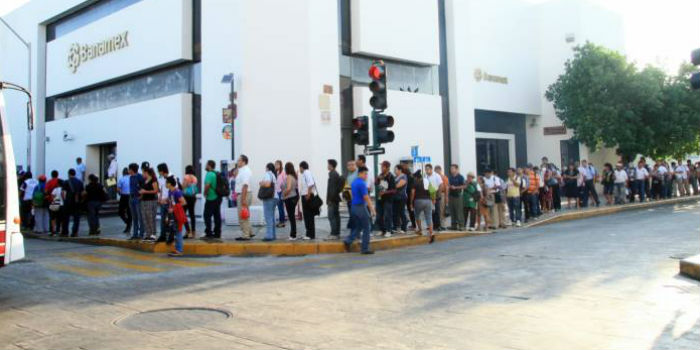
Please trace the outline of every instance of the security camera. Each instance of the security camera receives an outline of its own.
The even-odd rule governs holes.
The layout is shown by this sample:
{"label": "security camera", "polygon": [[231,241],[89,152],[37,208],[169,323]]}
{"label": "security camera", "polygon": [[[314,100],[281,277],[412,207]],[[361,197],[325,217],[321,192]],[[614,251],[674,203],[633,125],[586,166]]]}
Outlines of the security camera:
{"label": "security camera", "polygon": [[66,141],[70,141],[74,140],[74,137],[71,135],[67,133],[69,132],[65,131],[63,133],[63,140]]}

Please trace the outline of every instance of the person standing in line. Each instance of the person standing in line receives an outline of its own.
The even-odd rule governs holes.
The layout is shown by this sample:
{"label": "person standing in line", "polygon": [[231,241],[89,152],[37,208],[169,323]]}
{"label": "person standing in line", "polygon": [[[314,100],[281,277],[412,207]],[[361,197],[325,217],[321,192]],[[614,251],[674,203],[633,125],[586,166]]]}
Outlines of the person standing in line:
{"label": "person standing in line", "polygon": [[301,172],[300,179],[301,188],[300,193],[302,205],[302,211],[306,232],[303,238],[305,240],[315,240],[315,217],[319,213],[312,207],[311,202],[316,193],[316,184],[306,161],[302,161],[299,165],[300,171]]}
{"label": "person standing in line", "polygon": [[449,189],[448,194],[448,204],[451,220],[450,230],[454,230],[465,231],[464,222],[464,207],[462,193],[466,186],[465,179],[459,172],[459,166],[453,163],[450,167],[450,175],[448,178]]}
{"label": "person standing in line", "polygon": [[[347,176],[342,194],[347,206],[348,213],[350,213],[352,204],[352,198],[351,185],[353,181],[357,178],[358,173],[356,163],[354,160],[349,160],[346,165]],[[353,223],[352,216],[349,217],[346,227],[348,229],[352,229]]]}
{"label": "person standing in line", "polygon": [[[159,212],[161,217],[160,228],[160,234],[158,237],[157,242],[164,242],[167,240],[168,224],[168,215],[170,207],[170,201],[169,190],[166,183],[166,179],[171,176],[168,167],[166,163],[159,163],[156,168],[158,173],[157,181],[159,190],[158,197]],[[175,181],[178,181],[177,177]]]}
{"label": "person standing in line", "polygon": [[267,242],[276,240],[276,233],[275,212],[277,204],[277,199],[275,191],[276,182],[275,167],[273,163],[268,163],[266,166],[266,170],[262,180],[258,183],[261,189],[261,193],[269,188],[271,196],[267,197],[261,197],[260,193],[257,198],[262,199],[264,216],[266,224],[266,234],[262,241]]}
{"label": "person standing in line", "polygon": [[192,239],[196,238],[196,220],[195,207],[199,190],[198,184],[198,180],[195,174],[195,168],[191,165],[187,165],[185,168],[185,175],[182,184],[183,190],[182,190],[185,201],[184,210],[188,214],[189,220],[185,222],[186,235],[182,239]]}
{"label": "person standing in line", "polygon": [[492,193],[488,193],[487,186],[486,188],[485,180],[483,176],[479,176],[477,184],[481,194],[480,199],[478,205],[478,210],[476,224],[476,228],[479,229],[481,228],[481,220],[483,216],[484,222],[484,226],[483,231],[487,231],[493,225],[491,221],[490,210],[490,206],[494,205],[494,197]]}
{"label": "person standing in line", "polygon": [[434,242],[434,216],[431,209],[435,206],[435,199],[431,197],[429,190],[431,186],[430,180],[426,177],[423,177],[421,171],[419,170],[414,173],[414,186],[411,190],[410,200],[413,204],[416,218],[416,234],[422,235],[422,221],[425,220],[426,228],[428,232],[430,243]]}
{"label": "person standing in line", "polygon": [[[47,182],[45,190],[47,201],[49,205],[49,209],[50,229],[51,236],[55,236],[60,230],[60,211],[63,205],[62,190],[58,191],[59,198],[54,198],[54,190],[61,185],[61,181],[59,178],[59,174],[57,170],[52,170],[51,175],[51,179]],[[57,202],[53,206],[54,202]]]}
{"label": "person standing in line", "polygon": [[130,177],[129,173],[128,168],[124,168],[122,172],[122,176],[119,180],[117,184],[117,191],[119,195],[119,202],[118,213],[119,217],[123,220],[126,226],[123,232],[128,235],[131,229],[132,220],[130,206]]}
{"label": "person standing in line", "polygon": [[623,163],[617,163],[616,168],[613,174],[614,178],[615,200],[614,199],[615,204],[625,204],[625,191],[628,181],[628,176],[627,172],[623,168]]}
{"label": "person standing in line", "polygon": [[395,177],[391,172],[391,164],[387,161],[383,161],[381,164],[381,171],[374,184],[378,186],[379,196],[377,203],[377,213],[376,224],[381,230],[380,236],[391,237],[394,232],[393,221],[393,200],[396,189]]}
{"label": "person standing in line", "polygon": [[688,172],[689,170],[682,161],[682,160],[678,159],[678,164],[676,168],[676,176],[678,180],[678,187],[680,196],[685,196],[689,195],[690,190],[688,180]]}
{"label": "person standing in line", "polygon": [[56,174],[56,184],[52,188],[49,196],[51,203],[49,206],[51,221],[51,231],[50,236],[52,237],[59,234],[65,220],[65,211],[64,207],[65,193],[63,189],[64,181],[58,179],[58,172],[54,170],[51,175]]}
{"label": "person standing in line", "polygon": [[107,170],[107,177],[104,181],[110,199],[116,198],[116,194],[118,166],[116,158],[114,154],[109,154],[108,159],[110,163]]}
{"label": "person standing in line", "polygon": [[506,185],[506,195],[508,204],[510,221],[516,226],[521,227],[522,214],[520,201],[521,193],[525,190],[522,179],[517,174],[515,169],[509,168],[507,172],[508,177]]}
{"label": "person standing in line", "polygon": [[74,169],[76,174],[75,178],[82,182],[83,184],[85,181],[86,165],[84,164],[82,158],[77,156],[76,161],[76,165]]}
{"label": "person standing in line", "polygon": [[442,186],[441,191],[438,191],[438,196],[437,203],[439,203],[440,209],[439,216],[440,223],[438,231],[442,231],[446,229],[445,224],[447,214],[447,210],[449,191],[449,181],[442,168],[439,164],[434,168],[436,173],[440,176],[443,185]]}
{"label": "person standing in line", "polygon": [[236,194],[239,222],[242,233],[241,237],[236,238],[237,241],[246,241],[250,240],[255,236],[253,233],[249,217],[243,219],[241,214],[245,208],[249,213],[249,208],[252,202],[251,185],[252,172],[249,166],[249,158],[245,155],[240,155],[237,163],[238,171],[235,180],[235,185],[234,190]]}
{"label": "person standing in line", "polygon": [[107,200],[107,194],[103,186],[96,175],[90,174],[88,177],[89,183],[85,186],[87,207],[87,216],[89,228],[89,235],[98,235],[101,233],[101,229],[99,219],[99,212],[103,202]]}
{"label": "person standing in line", "polygon": [[468,172],[465,187],[463,191],[463,199],[464,223],[467,227],[468,231],[474,231],[477,217],[478,216],[477,211],[479,201],[481,197],[478,185],[475,179],[474,173]]}
{"label": "person standing in line", "polygon": [[698,184],[697,169],[692,163],[690,159],[688,159],[687,162],[686,167],[688,170],[688,178],[689,188],[688,195],[690,195],[691,194],[690,190],[692,189],[692,194],[696,195],[698,194]]}
{"label": "person standing in line", "polygon": [[34,190],[32,199],[32,203],[34,210],[35,225],[34,226],[34,233],[41,234],[49,233],[49,221],[48,204],[46,192],[46,176],[42,174],[38,178],[38,183]]}
{"label": "person standing in line", "polygon": [[[219,182],[224,179],[215,171],[216,163],[212,160],[208,160],[205,166],[206,174],[204,178],[204,183],[203,196],[205,201],[203,213],[203,218],[205,226],[205,235],[200,239],[208,241],[215,240],[218,235],[220,238],[221,228],[221,221],[220,206],[222,199],[216,191]],[[239,217],[240,215],[240,207],[239,209]],[[214,225],[212,228],[212,220]]]}
{"label": "person standing in line", "polygon": [[541,179],[534,168],[528,163],[527,169],[528,183],[529,185],[527,189],[527,199],[528,201],[526,205],[529,207],[530,218],[525,220],[527,221],[530,219],[535,219],[541,215],[539,208],[539,186]]}
{"label": "person standing in line", "polygon": [[392,209],[393,213],[393,224],[397,232],[397,233],[404,234],[408,231],[408,220],[406,216],[406,205],[408,201],[408,177],[404,172],[404,168],[402,164],[397,164],[394,170],[395,184],[396,192],[393,199]]}
{"label": "person standing in line", "polygon": [[376,215],[372,202],[369,196],[366,182],[368,177],[368,169],[363,166],[358,169],[358,174],[351,185],[352,197],[352,205],[350,214],[353,218],[354,224],[350,234],[344,242],[345,250],[349,252],[352,244],[362,230],[361,247],[361,254],[374,254],[369,248],[371,225],[371,216]]}
{"label": "person standing in line", "polygon": [[631,202],[634,202],[634,196],[635,194],[639,196],[639,201],[643,203],[645,200],[645,193],[646,195],[645,187],[646,181],[649,176],[649,174],[644,166],[644,163],[640,160],[635,171],[634,182],[634,188],[633,186],[634,191],[631,197]]}
{"label": "person standing in line", "polygon": [[412,225],[407,229],[415,230],[416,226],[415,212],[413,207],[413,203],[409,199],[411,190],[414,186],[415,178],[411,173],[408,164],[402,164],[402,171],[405,175],[407,179],[407,185],[406,189],[407,195],[407,201],[406,206],[408,213],[408,217]]}
{"label": "person standing in line", "polygon": [[554,164],[549,162],[547,157],[542,157],[542,169],[551,172],[548,180],[546,183],[551,194],[552,200],[552,209],[556,212],[561,211],[561,195],[560,191],[561,177],[560,169],[557,168]]}
{"label": "person standing in line", "polygon": [[341,221],[339,209],[340,202],[341,200],[340,195],[345,184],[344,180],[336,170],[337,166],[337,161],[334,159],[329,159],[327,168],[329,172],[326,201],[328,212],[328,218],[330,226],[330,235],[327,240],[340,240],[340,231]]}
{"label": "person standing in line", "polygon": [[83,199],[82,195],[84,188],[83,182],[76,177],[76,171],[73,169],[69,169],[68,173],[69,177],[65,182],[63,189],[65,191],[64,202],[65,213],[63,223],[62,232],[62,236],[68,236],[68,228],[71,217],[73,222],[70,233],[70,237],[76,237],[78,236]]}
{"label": "person standing in line", "polygon": [[143,221],[145,229],[145,236],[142,240],[153,242],[156,240],[156,217],[158,209],[158,201],[159,187],[155,172],[151,167],[146,167],[143,171],[144,179],[143,185],[139,192],[141,196],[141,210],[143,217]]}
{"label": "person standing in line", "polygon": [[299,199],[298,182],[297,174],[293,164],[294,163],[288,162],[285,165],[284,170],[286,177],[286,182],[284,186],[284,190],[282,192],[282,196],[287,214],[288,219],[289,217],[290,227],[289,240],[293,241],[297,239],[296,217],[295,212]]}
{"label": "person standing in line", "polygon": [[184,207],[187,203],[183,193],[178,187],[177,180],[174,176],[169,176],[166,180],[166,185],[169,191],[168,192],[170,207],[167,213],[169,224],[174,231],[174,241],[175,243],[174,250],[167,254],[172,257],[182,256],[184,249],[184,234],[186,219]]}
{"label": "person standing in line", "polygon": [[579,171],[575,167],[574,163],[569,163],[567,168],[563,174],[563,178],[565,186],[565,195],[567,198],[567,208],[572,209],[571,203],[572,199],[575,201],[575,208],[579,207],[578,206],[579,191],[578,186]]}
{"label": "person standing in line", "polygon": [[33,199],[33,195],[35,190],[39,183],[39,182],[32,178],[32,174],[30,170],[24,174],[24,180],[21,185],[19,191],[20,197],[22,200],[20,210],[21,208],[21,225],[22,229],[28,230],[32,230],[34,227],[34,219],[32,215]]}
{"label": "person standing in line", "polygon": [[614,193],[615,174],[610,163],[605,163],[604,165],[601,182],[604,188],[604,194],[606,201],[606,205],[612,205],[614,201],[613,197]]}
{"label": "person standing in line", "polygon": [[134,240],[143,239],[145,236],[145,231],[143,215],[141,208],[141,195],[140,190],[142,189],[144,180],[143,175],[139,171],[139,166],[135,163],[131,163],[129,166],[129,207],[132,219],[132,234],[129,240]]}
{"label": "person standing in line", "polygon": [[282,192],[286,183],[286,175],[284,171],[284,167],[281,160],[275,160],[275,173],[276,177],[275,192],[278,199],[277,207],[278,213],[279,219],[278,217],[279,222],[276,227],[281,228],[285,227],[286,220],[284,202],[282,196]]}
{"label": "person standing in line", "polygon": [[497,198],[501,196],[500,190],[502,185],[499,177],[495,175],[491,169],[486,169],[485,172],[484,181],[486,197],[486,204],[489,209],[489,214],[491,221],[489,228],[494,229],[505,226],[500,220],[499,206],[496,204],[502,201]]}
{"label": "person standing in line", "polygon": [[595,188],[595,178],[597,173],[595,168],[591,164],[590,166],[584,158],[581,162],[579,169],[579,173],[581,173],[583,177],[583,186],[582,207],[588,207],[588,203],[589,195],[593,196],[592,197],[597,207],[600,203],[597,192]]}
{"label": "person standing in line", "polygon": [[429,183],[429,193],[434,205],[432,209],[433,223],[433,229],[436,231],[440,231],[440,214],[439,197],[445,186],[442,180],[442,177],[435,173],[431,164],[425,164],[425,177]]}

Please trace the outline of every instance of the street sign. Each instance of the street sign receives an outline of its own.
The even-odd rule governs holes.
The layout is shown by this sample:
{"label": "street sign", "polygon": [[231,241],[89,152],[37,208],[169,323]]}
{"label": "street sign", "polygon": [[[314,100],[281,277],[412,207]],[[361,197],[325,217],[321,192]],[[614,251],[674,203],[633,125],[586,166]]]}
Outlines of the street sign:
{"label": "street sign", "polygon": [[385,148],[369,148],[369,147],[365,149],[365,155],[380,155],[385,154]]}
{"label": "street sign", "polygon": [[415,157],[414,158],[418,156],[418,146],[412,146],[411,149],[411,157]]}
{"label": "street sign", "polygon": [[413,162],[416,163],[429,163],[431,162],[431,158],[428,156],[417,156],[413,157]]}

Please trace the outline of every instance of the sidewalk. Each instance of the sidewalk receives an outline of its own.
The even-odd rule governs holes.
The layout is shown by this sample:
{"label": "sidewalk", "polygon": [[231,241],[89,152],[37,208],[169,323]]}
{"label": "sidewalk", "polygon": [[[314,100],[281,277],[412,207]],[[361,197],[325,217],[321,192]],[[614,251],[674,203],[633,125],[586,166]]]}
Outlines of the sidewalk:
{"label": "sidewalk", "polygon": [[[316,254],[345,253],[342,241],[325,241],[331,231],[327,218],[316,218],[316,240],[306,241],[288,241],[289,224],[283,228],[277,228],[277,240],[273,242],[262,242],[265,232],[265,226],[252,226],[255,236],[254,240],[242,242],[234,240],[241,235],[238,226],[223,226],[222,235],[222,242],[212,243],[196,239],[185,240],[184,255],[201,255],[205,256],[218,255],[252,256],[261,255],[294,256]],[[693,196],[651,202],[627,204],[620,206],[605,206],[574,210],[566,210],[556,213],[549,213],[519,228],[512,227],[490,232],[467,232],[445,231],[436,234],[436,241],[440,241],[499,232],[505,232],[525,229],[530,227],[564,221],[581,219],[596,216],[607,215],[629,210],[637,210],[652,207],[700,201],[700,196]],[[76,238],[60,237],[50,237],[25,232],[25,237],[96,245],[113,246],[155,253],[167,253],[171,248],[164,243],[153,243],[127,240],[131,235],[122,233],[126,225],[117,217],[101,218],[102,235],[98,236],[88,236],[87,220],[81,220],[80,236]],[[417,236],[412,232],[387,238],[372,237],[371,249],[376,250],[392,249],[429,243],[428,236]],[[348,230],[344,228],[348,219],[347,215],[342,215],[342,236],[348,235]],[[302,237],[304,233],[303,222],[297,221],[297,237]],[[204,222],[197,222],[197,234],[199,238],[203,235]],[[359,240],[353,246],[352,251],[359,251]]]}

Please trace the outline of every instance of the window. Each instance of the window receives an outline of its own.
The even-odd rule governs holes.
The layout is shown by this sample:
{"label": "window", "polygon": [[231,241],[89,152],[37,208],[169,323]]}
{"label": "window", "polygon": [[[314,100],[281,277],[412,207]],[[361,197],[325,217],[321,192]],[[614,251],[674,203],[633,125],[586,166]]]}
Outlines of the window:
{"label": "window", "polygon": [[79,9],[73,13],[65,16],[47,25],[47,42],[51,41],[57,38],[118,11],[142,0],[99,0]]}
{"label": "window", "polygon": [[[144,74],[125,81],[66,96],[51,98],[47,104],[47,109],[54,114],[47,116],[47,121],[67,118],[153,99],[175,94],[193,92],[195,89],[193,75],[193,66],[188,64],[165,70]],[[53,106],[52,110],[48,108]]]}

